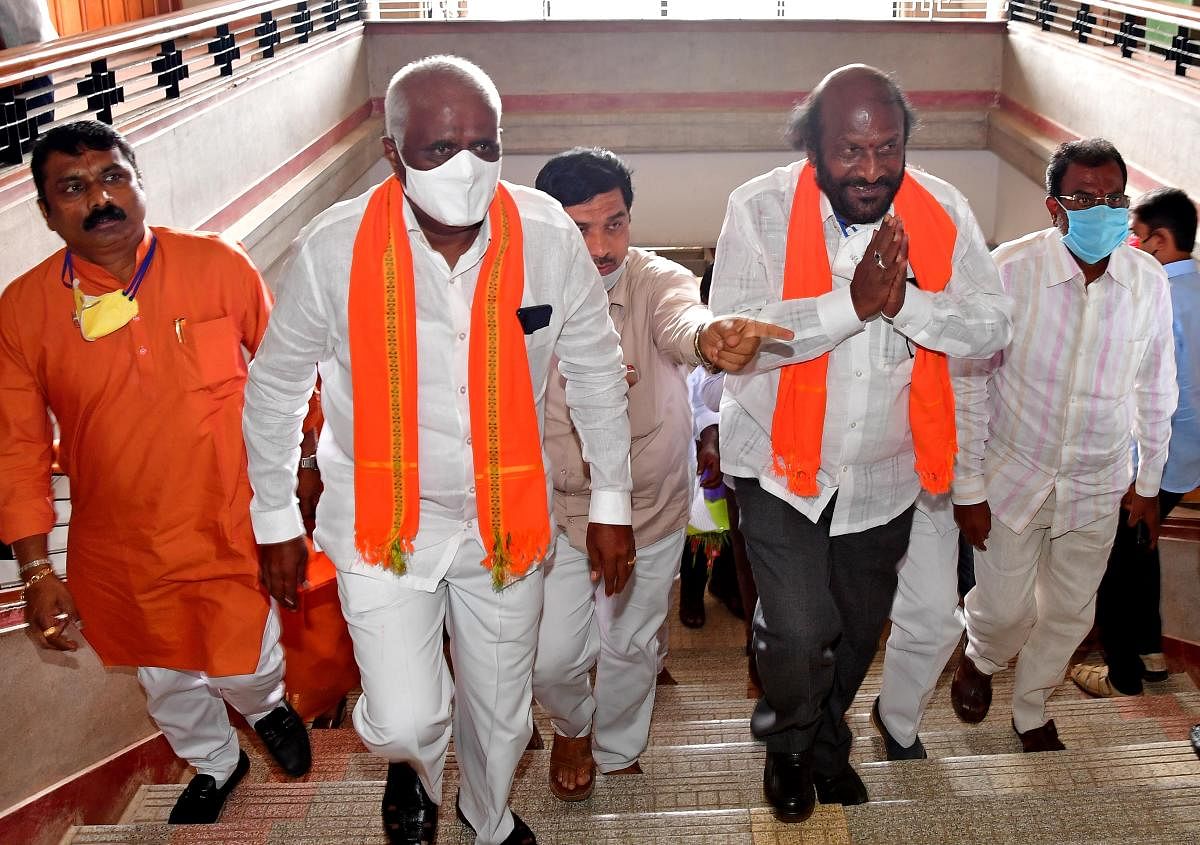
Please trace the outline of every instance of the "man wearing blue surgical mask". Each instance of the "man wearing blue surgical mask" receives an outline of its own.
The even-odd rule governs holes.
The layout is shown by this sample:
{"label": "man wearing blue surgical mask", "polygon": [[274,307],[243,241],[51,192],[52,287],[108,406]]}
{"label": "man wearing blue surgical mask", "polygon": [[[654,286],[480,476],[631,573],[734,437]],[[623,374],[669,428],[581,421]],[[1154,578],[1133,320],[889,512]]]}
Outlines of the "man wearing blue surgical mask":
{"label": "man wearing blue surgical mask", "polygon": [[[992,676],[1016,657],[1012,710],[1013,726],[1026,752],[1063,750],[1053,718],[1047,720],[1046,701],[1064,677],[1069,659],[1090,628],[1122,498],[1126,493],[1129,525],[1144,524],[1151,546],[1158,540],[1158,494],[1177,397],[1169,293],[1165,273],[1156,261],[1127,244],[1129,225],[1125,162],[1114,146],[1101,138],[1064,143],[1054,152],[1046,173],[1046,206],[1054,226],[1000,246],[993,253],[1005,291],[1014,299],[1012,342],[989,361],[956,361],[965,388],[959,392],[959,447],[954,484],[955,515],[964,536],[975,546],[976,587],[964,599],[968,642],[951,687],[952,706],[963,721],[981,722],[990,707]],[[1135,478],[1130,459],[1131,431],[1140,456]]]}

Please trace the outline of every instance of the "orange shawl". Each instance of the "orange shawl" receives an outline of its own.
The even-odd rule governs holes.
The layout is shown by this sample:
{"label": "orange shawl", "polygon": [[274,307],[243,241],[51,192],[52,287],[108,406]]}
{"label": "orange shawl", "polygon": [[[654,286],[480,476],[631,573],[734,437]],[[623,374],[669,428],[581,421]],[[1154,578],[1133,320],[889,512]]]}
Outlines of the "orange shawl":
{"label": "orange shawl", "polygon": [[[784,477],[789,491],[800,496],[816,496],[827,394],[828,353],[816,358],[782,368],[772,426],[773,472]],[[911,381],[909,411],[916,460],[915,465],[922,487],[932,493],[948,492],[957,448],[953,396],[945,354],[917,347]],[[790,215],[785,261],[783,300],[819,296],[832,290],[832,279],[820,211],[820,192],[811,163],[801,167]],[[909,260],[922,289],[937,292],[944,289],[952,273],[952,254],[958,230],[938,201],[911,176],[904,179],[894,201],[895,214],[902,220],[909,237]]]}
{"label": "orange shawl", "polygon": [[[356,548],[364,560],[404,574],[418,529],[421,502],[418,460],[418,390],[415,286],[412,255],[404,219],[401,184],[390,177],[373,191],[356,237],[351,268],[348,311],[354,411]],[[496,589],[525,574],[549,547],[549,516],[539,430],[523,331],[516,314],[523,296],[524,274],[522,231],[517,205],[502,184],[488,209],[491,240],[482,262],[472,306],[468,362],[472,454],[475,471],[480,538],[487,553],[482,565],[491,571]]]}

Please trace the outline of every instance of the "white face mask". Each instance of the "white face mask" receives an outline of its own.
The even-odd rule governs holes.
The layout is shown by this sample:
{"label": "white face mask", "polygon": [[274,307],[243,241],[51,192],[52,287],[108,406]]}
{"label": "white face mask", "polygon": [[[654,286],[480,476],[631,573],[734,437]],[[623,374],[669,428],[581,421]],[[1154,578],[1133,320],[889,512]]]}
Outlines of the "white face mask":
{"label": "white face mask", "polygon": [[628,255],[615,270],[606,276],[602,276],[602,281],[606,291],[611,291],[616,285],[623,275],[628,262]]}
{"label": "white face mask", "polygon": [[473,225],[483,220],[496,191],[500,175],[501,161],[487,162],[468,150],[462,150],[449,160],[431,170],[417,170],[406,163],[404,192],[411,202],[432,218],[446,225],[456,227]]}

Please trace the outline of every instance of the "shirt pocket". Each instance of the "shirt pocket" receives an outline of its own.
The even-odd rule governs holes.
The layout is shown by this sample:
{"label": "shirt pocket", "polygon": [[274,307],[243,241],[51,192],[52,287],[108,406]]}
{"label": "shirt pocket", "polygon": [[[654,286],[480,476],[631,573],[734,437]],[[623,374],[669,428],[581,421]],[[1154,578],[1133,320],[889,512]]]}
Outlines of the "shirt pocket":
{"label": "shirt pocket", "polygon": [[186,327],[184,343],[192,360],[195,388],[214,389],[233,381],[244,379],[247,372],[246,361],[242,346],[240,334],[232,318],[225,316],[200,322]]}

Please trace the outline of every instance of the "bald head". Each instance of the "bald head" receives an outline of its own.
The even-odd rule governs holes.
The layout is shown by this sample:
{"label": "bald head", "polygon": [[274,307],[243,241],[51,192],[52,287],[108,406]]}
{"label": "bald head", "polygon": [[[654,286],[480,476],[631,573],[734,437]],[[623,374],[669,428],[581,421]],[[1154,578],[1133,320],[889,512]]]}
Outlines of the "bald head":
{"label": "bald head", "polygon": [[414,106],[419,105],[429,109],[437,109],[450,102],[478,100],[494,113],[497,126],[501,115],[501,99],[495,84],[481,68],[466,59],[449,55],[435,55],[415,61],[401,68],[390,80],[385,99],[385,126],[387,134],[401,144]]}
{"label": "bald head", "polygon": [[812,159],[820,156],[822,128],[824,124],[843,121],[848,114],[865,106],[888,106],[899,110],[903,122],[904,142],[908,141],[916,121],[914,112],[906,97],[895,81],[879,69],[863,64],[850,64],[837,69],[828,74],[793,111],[789,123],[787,136],[794,149],[806,151]]}

